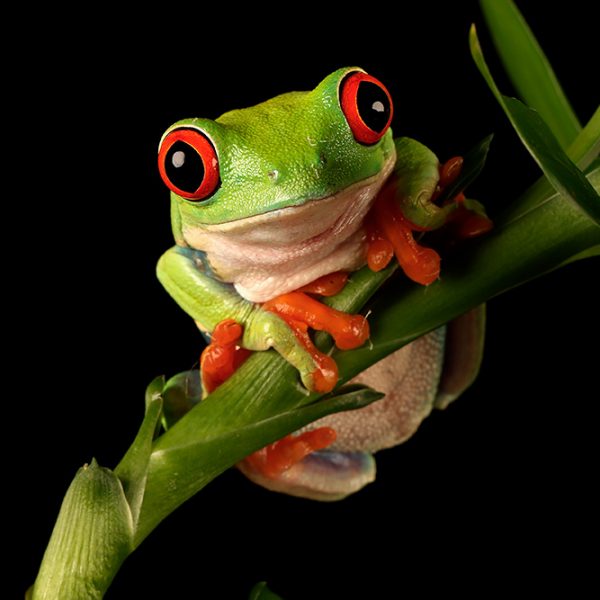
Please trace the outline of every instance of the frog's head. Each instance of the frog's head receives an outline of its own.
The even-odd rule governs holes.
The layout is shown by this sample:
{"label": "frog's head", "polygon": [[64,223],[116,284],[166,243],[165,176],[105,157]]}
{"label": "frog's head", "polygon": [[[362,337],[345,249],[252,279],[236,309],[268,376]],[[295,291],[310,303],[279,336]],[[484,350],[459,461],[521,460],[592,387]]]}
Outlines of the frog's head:
{"label": "frog's head", "polygon": [[173,225],[176,238],[181,241],[183,228],[210,226],[234,222],[291,207],[298,207],[312,201],[330,198],[356,184],[370,180],[391,167],[395,154],[390,125],[392,118],[392,101],[386,88],[376,79],[358,68],[343,68],[329,75],[313,91],[287,93],[250,108],[230,111],[215,119],[188,119],[177,122],[165,132],[159,147],[159,168],[162,178],[171,190]]}

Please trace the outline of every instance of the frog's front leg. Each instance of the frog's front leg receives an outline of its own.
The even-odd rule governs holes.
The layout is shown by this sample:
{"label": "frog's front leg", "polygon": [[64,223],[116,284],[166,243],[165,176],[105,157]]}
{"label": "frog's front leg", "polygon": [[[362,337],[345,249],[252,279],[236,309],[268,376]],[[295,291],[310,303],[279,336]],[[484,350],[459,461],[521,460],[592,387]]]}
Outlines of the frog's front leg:
{"label": "frog's front leg", "polygon": [[[242,298],[231,285],[218,281],[205,271],[200,252],[176,245],[162,256],[157,266],[157,275],[162,284],[176,301],[197,323],[202,330],[212,334],[219,323],[225,320],[234,320],[242,329],[241,346],[247,350],[258,351],[274,348],[299,371],[302,382],[310,390],[323,392],[330,391],[337,382],[337,370],[334,360],[319,352],[311,343],[307,331],[308,326],[337,333],[338,330],[358,330],[356,345],[361,345],[368,336],[368,328],[364,318],[339,313],[337,320],[333,319],[335,332],[328,324],[334,310],[325,308],[314,316],[308,314],[305,300],[291,303],[291,313],[286,311],[280,299],[274,299],[271,306],[265,308]],[[296,293],[312,302],[323,306],[301,293]]]}
{"label": "frog's front leg", "polygon": [[379,195],[367,222],[369,244],[368,253],[368,263],[371,270],[378,271],[385,267],[394,254],[403,270],[409,278],[424,285],[430,284],[440,276],[440,256],[435,250],[421,245],[415,238],[415,234],[438,229],[453,219],[459,237],[472,237],[488,231],[492,225],[481,205],[477,201],[466,199],[461,192],[441,204],[437,200],[460,174],[463,162],[461,157],[454,157],[442,165],[434,153],[421,143],[409,138],[395,139],[397,158],[394,172]]}

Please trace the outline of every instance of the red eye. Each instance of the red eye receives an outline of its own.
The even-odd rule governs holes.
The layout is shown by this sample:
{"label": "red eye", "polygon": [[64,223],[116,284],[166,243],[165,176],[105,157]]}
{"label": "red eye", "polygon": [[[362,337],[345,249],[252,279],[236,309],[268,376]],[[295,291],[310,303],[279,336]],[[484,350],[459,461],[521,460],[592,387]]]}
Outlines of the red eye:
{"label": "red eye", "polygon": [[167,186],[175,193],[189,200],[199,201],[208,198],[217,188],[219,184],[219,172],[217,155],[212,144],[205,135],[196,129],[183,127],[174,130],[167,134],[159,147],[158,163],[160,175]]}
{"label": "red eye", "polygon": [[387,131],[391,123],[393,114],[393,105],[390,94],[384,85],[377,79],[363,72],[354,72],[345,77],[342,83],[340,93],[340,101],[341,107],[356,140],[361,143],[371,145],[379,141]]}

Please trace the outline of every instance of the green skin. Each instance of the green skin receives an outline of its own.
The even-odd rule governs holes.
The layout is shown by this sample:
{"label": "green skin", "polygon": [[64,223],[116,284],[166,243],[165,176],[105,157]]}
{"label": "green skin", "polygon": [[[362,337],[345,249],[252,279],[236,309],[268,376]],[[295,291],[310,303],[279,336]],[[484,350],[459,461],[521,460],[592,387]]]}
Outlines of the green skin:
{"label": "green skin", "polygon": [[190,232],[202,232],[226,223],[237,223],[291,207],[301,207],[311,202],[334,197],[365,181],[376,178],[396,155],[393,169],[398,178],[398,199],[406,218],[422,227],[435,228],[443,224],[451,207],[438,208],[430,199],[439,179],[439,163],[437,157],[422,144],[407,138],[393,139],[391,129],[374,145],[365,145],[356,141],[338,100],[340,82],[350,72],[361,69],[345,67],[326,77],[313,91],[286,93],[253,107],[228,112],[216,119],[187,119],[174,124],[166,133],[181,126],[198,128],[212,141],[218,155],[220,186],[210,198],[201,202],[193,202],[171,192],[171,213],[174,236],[177,244],[160,258],[157,268],[158,279],[177,302],[207,334],[223,319],[234,319],[243,326],[243,346],[255,352],[274,348],[297,369],[306,388],[313,389],[314,361],[284,321],[273,313],[263,310],[259,304],[245,298],[226,280],[214,274],[211,254],[201,247],[192,247]]}

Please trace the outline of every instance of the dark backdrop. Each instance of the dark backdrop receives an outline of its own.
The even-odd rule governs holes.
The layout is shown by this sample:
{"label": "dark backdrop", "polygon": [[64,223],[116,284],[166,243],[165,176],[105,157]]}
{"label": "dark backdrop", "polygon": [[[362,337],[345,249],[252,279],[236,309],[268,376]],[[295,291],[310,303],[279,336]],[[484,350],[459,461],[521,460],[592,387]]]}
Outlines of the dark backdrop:
{"label": "dark backdrop", "polygon": [[[192,10],[128,16],[111,13],[37,15],[35,29],[24,22],[23,29],[35,50],[18,69],[22,82],[14,94],[28,111],[18,127],[27,141],[27,173],[17,179],[16,219],[4,226],[18,237],[6,262],[18,316],[16,341],[6,343],[10,354],[7,403],[18,413],[7,422],[6,465],[19,468],[4,492],[16,506],[9,510],[19,528],[15,541],[19,591],[32,582],[64,493],[77,468],[94,457],[103,465],[114,467],[132,439],[142,416],[144,387],[157,374],[171,375],[196,364],[201,339],[193,324],[161,288],[154,275],[155,260],[171,245],[168,196],[155,168],[157,143],[165,127],[185,116],[213,116],[294,89],[311,89],[328,73],[341,66],[359,64],[387,84],[396,102],[395,134],[415,136],[444,158],[463,151],[492,131],[496,136],[486,172],[472,191],[496,214],[539,173],[519,144],[468,56],[468,24],[477,21],[490,62],[504,90],[510,89],[499,71],[476,2],[447,3],[423,3],[392,15],[383,3],[348,7],[336,19],[322,17],[319,6],[253,7],[246,15],[224,5],[209,15],[200,2]],[[598,261],[570,266],[490,301],[485,361],[478,381],[457,403],[429,418],[410,442],[378,455],[379,479],[358,495],[336,504],[320,504],[269,493],[250,484],[235,471],[225,473],[163,523],[125,563],[107,597],[245,598],[253,584],[264,579],[286,599],[402,597],[413,587],[487,596],[490,591],[573,589],[589,581],[591,560],[582,544],[591,534],[596,441],[598,336],[596,280]],[[599,99],[591,84],[593,19],[584,16],[585,2],[521,4],[583,121],[590,117]]]}

